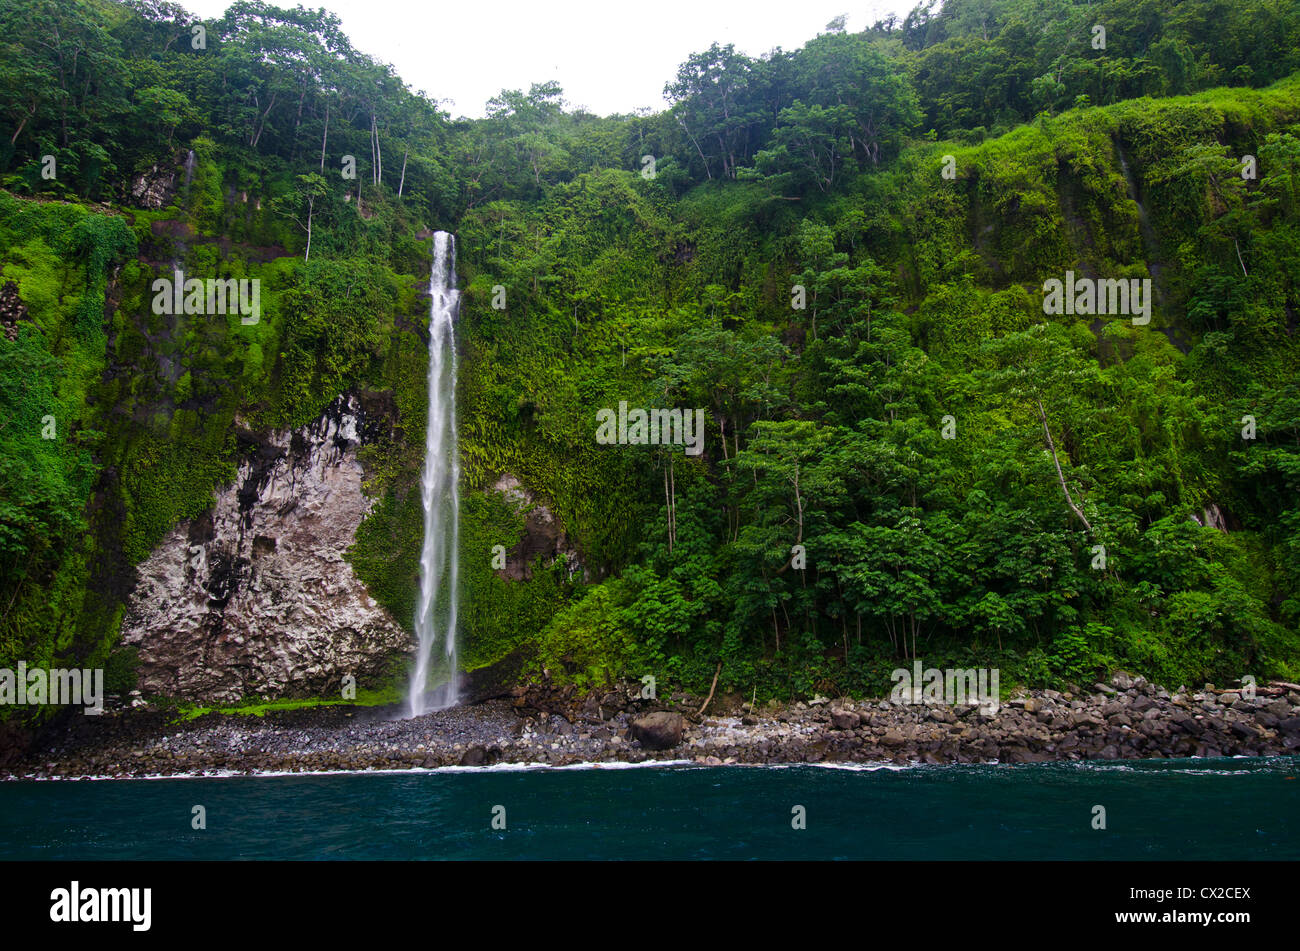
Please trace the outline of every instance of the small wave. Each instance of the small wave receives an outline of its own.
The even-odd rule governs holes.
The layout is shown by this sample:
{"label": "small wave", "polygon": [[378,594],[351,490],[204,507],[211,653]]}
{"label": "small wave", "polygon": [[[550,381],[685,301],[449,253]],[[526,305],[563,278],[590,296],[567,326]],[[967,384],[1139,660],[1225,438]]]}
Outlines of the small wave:
{"label": "small wave", "polygon": [[248,771],[226,770],[131,776],[109,775],[51,776],[36,776],[14,777],[12,781],[55,782],[110,781],[198,780],[207,779],[307,777],[366,775],[402,775],[444,773],[485,773],[542,771],[601,770],[695,766],[703,765],[689,759],[635,761],[594,761],[555,766],[545,763],[503,763],[481,766],[468,766],[454,765],[428,768],[424,767],[399,768],[297,771],[293,770],[262,770]]}
{"label": "small wave", "polygon": [[[5,781],[23,782],[136,781],[149,780],[308,777],[355,775],[403,775],[441,773],[486,773],[545,771],[617,770],[645,768],[692,768],[703,769],[741,767],[775,770],[813,768],[856,772],[934,770],[957,771],[1055,769],[1081,771],[1233,776],[1253,775],[1263,771],[1283,772],[1300,769],[1300,756],[1247,757],[1236,756],[1213,759],[1199,757],[1118,761],[1100,760],[1050,761],[1038,763],[1009,764],[997,762],[927,764],[916,761],[900,764],[890,762],[746,763],[708,764],[690,759],[627,761],[587,761],[558,766],[545,763],[500,763],[491,765],[300,771],[290,770],[221,770],[168,774],[148,774],[139,776],[101,775],[12,777]],[[1224,760],[1236,764],[1231,768],[1215,768],[1203,765]]]}

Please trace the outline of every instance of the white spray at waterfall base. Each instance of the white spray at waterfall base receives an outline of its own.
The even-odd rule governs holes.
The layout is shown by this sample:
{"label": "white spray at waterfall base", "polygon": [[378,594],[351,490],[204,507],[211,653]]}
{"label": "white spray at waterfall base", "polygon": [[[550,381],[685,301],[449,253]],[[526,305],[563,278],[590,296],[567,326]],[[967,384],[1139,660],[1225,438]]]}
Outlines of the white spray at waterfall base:
{"label": "white spray at waterfall base", "polygon": [[458,598],[459,474],[455,400],[456,368],[454,325],[460,296],[456,286],[454,236],[441,231],[435,233],[430,291],[431,295],[426,452],[421,482],[424,517],[424,534],[420,565],[420,589],[415,621],[418,646],[409,691],[409,713],[412,717],[452,706],[457,702],[457,651],[456,634]]}

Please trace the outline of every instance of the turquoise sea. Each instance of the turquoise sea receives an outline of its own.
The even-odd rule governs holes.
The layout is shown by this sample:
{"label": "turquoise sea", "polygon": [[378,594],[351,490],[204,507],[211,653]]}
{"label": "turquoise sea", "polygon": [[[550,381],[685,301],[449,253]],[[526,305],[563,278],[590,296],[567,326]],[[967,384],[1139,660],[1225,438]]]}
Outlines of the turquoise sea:
{"label": "turquoise sea", "polygon": [[[884,768],[658,766],[630,768],[495,769],[142,780],[19,781],[0,783],[0,859],[42,860],[197,859],[874,859],[879,860],[1300,859],[1300,759],[1286,758]],[[195,806],[202,806],[206,829],[194,829]]]}

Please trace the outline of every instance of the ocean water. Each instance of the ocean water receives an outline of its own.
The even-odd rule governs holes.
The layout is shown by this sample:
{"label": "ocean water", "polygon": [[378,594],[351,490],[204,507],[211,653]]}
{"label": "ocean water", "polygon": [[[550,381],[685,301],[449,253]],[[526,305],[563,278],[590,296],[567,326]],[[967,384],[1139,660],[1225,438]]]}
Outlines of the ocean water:
{"label": "ocean water", "polygon": [[[0,860],[236,859],[875,859],[879,860],[1300,859],[1300,758],[1265,759],[1186,760],[885,768],[653,766],[633,768],[479,769],[137,780],[0,782]],[[193,829],[194,806],[204,806],[206,830]],[[1105,829],[1093,829],[1097,805],[1105,808]],[[807,827],[795,829],[801,806]]]}

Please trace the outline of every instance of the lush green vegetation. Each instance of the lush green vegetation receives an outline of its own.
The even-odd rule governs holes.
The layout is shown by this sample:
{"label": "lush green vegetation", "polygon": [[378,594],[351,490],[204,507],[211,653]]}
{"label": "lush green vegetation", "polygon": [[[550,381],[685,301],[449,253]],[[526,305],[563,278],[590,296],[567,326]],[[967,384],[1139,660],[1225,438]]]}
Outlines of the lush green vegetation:
{"label": "lush green vegetation", "polygon": [[189,704],[179,704],[174,712],[178,721],[192,720],[213,712],[226,715],[257,716],[261,717],[268,713],[328,706],[382,706],[397,703],[402,699],[402,693],[395,685],[386,689],[358,690],[354,699],[301,698],[262,702],[252,702],[242,705],[222,707],[207,707]]}
{"label": "lush green vegetation", "polygon": [[[1079,682],[1120,664],[1172,683],[1300,673],[1300,293],[1300,6],[1293,2],[953,0],[852,35],[836,24],[798,50],[753,59],[717,45],[692,57],[664,87],[672,107],[657,115],[599,117],[567,110],[553,83],[500,94],[483,120],[453,120],[349,44],[330,15],[237,2],[194,49],[191,16],[168,2],[0,0],[6,136],[0,138],[0,286],[12,280],[27,315],[0,347],[0,663],[101,662],[115,646],[132,569],[178,520],[201,514],[244,452],[236,432],[307,422],[344,389],[391,392],[397,425],[365,454],[374,505],[350,558],[376,597],[409,624],[417,585],[426,355],[422,332],[430,227],[455,231],[459,245],[465,663],[481,667],[526,644],[537,666],[585,684],[653,673],[664,688],[709,686],[763,696],[880,690],[902,658],[1002,667],[1007,681]],[[528,581],[507,581],[491,568],[491,547],[520,541],[524,517],[489,487],[508,471],[556,514],[579,548],[586,575],[540,563]],[[176,263],[191,274],[262,279],[262,321],[151,313],[148,281]],[[1042,283],[1065,274],[1154,281],[1152,322],[1044,314]],[[705,409],[705,451],[597,444],[596,411],[619,405]],[[168,206],[144,210],[136,183],[160,172],[178,175]]]}

